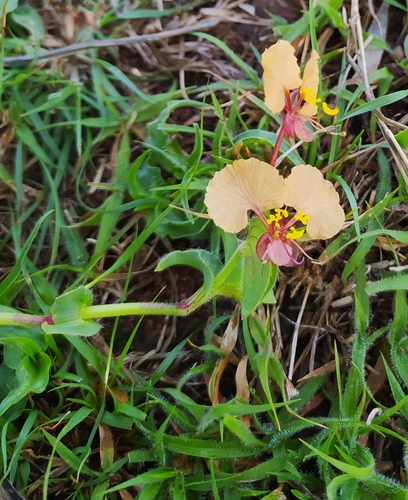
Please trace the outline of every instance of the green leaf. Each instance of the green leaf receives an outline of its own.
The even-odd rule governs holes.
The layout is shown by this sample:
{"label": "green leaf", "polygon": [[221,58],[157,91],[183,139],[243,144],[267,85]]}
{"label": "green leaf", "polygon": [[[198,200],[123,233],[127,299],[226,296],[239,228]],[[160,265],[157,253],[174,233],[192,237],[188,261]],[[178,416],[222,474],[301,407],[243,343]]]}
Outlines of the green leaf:
{"label": "green leaf", "polygon": [[[276,409],[276,405],[273,399],[271,388],[269,383],[269,379],[271,374],[271,359],[275,357],[272,353],[268,352],[262,352],[256,356],[256,360],[257,368],[259,373],[259,377],[262,387],[275,419],[277,425],[280,430],[280,425],[277,414]],[[283,370],[281,366],[281,372],[278,376],[279,380],[283,383]],[[280,385],[281,390],[283,385]]]}
{"label": "green leaf", "polygon": [[365,266],[364,261],[360,261],[357,266],[356,279],[355,304],[355,327],[358,333],[364,335],[368,326],[370,317],[370,307],[369,298],[366,289],[366,276],[365,274],[366,270]]}
{"label": "green leaf", "polygon": [[93,297],[91,292],[88,288],[81,286],[58,297],[55,301],[51,309],[53,315],[54,325],[43,323],[42,327],[46,334],[59,334],[79,336],[89,336],[94,335],[99,331],[100,327],[98,323],[88,320],[81,319],[81,307],[91,305]]}
{"label": "green leaf", "polygon": [[348,474],[352,477],[357,478],[361,480],[369,477],[372,473],[374,469],[375,463],[374,459],[371,455],[371,459],[369,465],[365,467],[361,467],[349,464],[341,461],[330,456],[301,439],[300,440],[303,444],[310,449],[318,456],[324,460],[328,462],[345,473]]}
{"label": "green leaf", "polygon": [[71,96],[77,92],[77,87],[74,83],[63,88],[61,91],[49,94],[47,99],[45,103],[37,107],[34,107],[25,113],[23,116],[28,116],[35,113],[38,113],[54,108],[62,107],[64,102]]}
{"label": "green leaf", "polygon": [[128,174],[128,185],[129,191],[134,200],[145,198],[150,196],[147,190],[141,185],[139,178],[139,171],[144,161],[150,154],[150,150],[147,150],[141,154],[132,164]]}
{"label": "green leaf", "polygon": [[[93,500],[102,500],[106,498],[106,494],[114,492],[120,490],[132,487],[138,485],[149,485],[153,483],[158,483],[163,484],[166,479],[171,479],[175,477],[181,473],[177,470],[175,470],[171,467],[160,467],[141,474],[136,474],[133,478],[126,481],[110,488],[104,491],[97,495],[93,495]],[[150,490],[149,493],[153,493]],[[155,498],[153,497],[147,497],[150,498]]]}
{"label": "green leaf", "polygon": [[406,334],[407,322],[407,304],[405,294],[402,290],[397,290],[395,300],[395,312],[393,320],[390,327],[389,334],[389,342],[392,347],[400,347],[400,343],[404,338]]}
{"label": "green leaf", "polygon": [[3,12],[7,13],[11,12],[17,8],[18,6],[18,0],[0,0],[0,12],[3,13]]}
{"label": "green leaf", "polygon": [[121,213],[120,208],[122,204],[124,196],[124,193],[120,192],[113,192],[104,203],[101,209],[103,211],[100,222],[97,239],[95,244],[91,263],[91,267],[95,266],[98,261],[107,250],[109,247],[109,240],[112,235],[112,233],[115,229]]}
{"label": "green leaf", "polygon": [[20,274],[24,264],[25,260],[33,242],[37,235],[39,230],[46,218],[50,216],[52,212],[50,211],[42,216],[37,222],[32,230],[23,247],[20,252],[18,259],[15,265],[11,271],[7,276],[0,284],[0,297],[5,294],[8,289],[13,285]]}
{"label": "green leaf", "polygon": [[343,121],[350,118],[367,112],[376,110],[380,108],[394,103],[403,99],[408,96],[408,90],[402,90],[404,91],[399,91],[383,96],[374,99],[359,106],[358,106],[349,112],[343,115],[342,120]]}
{"label": "green leaf", "polygon": [[403,148],[408,149],[408,129],[406,129],[402,131],[395,135],[395,138],[397,141]]}
{"label": "green leaf", "polygon": [[328,21],[333,24],[336,28],[343,28],[344,24],[343,19],[339,12],[329,4],[330,3],[326,0],[319,0],[319,5],[324,11],[327,16]]}
{"label": "green leaf", "polygon": [[219,442],[193,438],[169,435],[169,434],[163,436],[163,444],[166,449],[176,453],[180,453],[192,456],[204,458],[219,459],[227,458],[234,459],[241,457],[247,457],[259,453],[259,444],[255,447],[239,441],[231,441]]}
{"label": "green leaf", "polygon": [[30,392],[39,393],[43,392],[46,388],[48,383],[51,364],[51,359],[39,349],[38,349],[34,357],[26,355],[21,361],[15,373],[15,379],[16,383],[15,387],[11,389],[3,400],[0,405],[0,415],[2,415],[13,405],[17,403],[27,396]]}
{"label": "green leaf", "polygon": [[24,358],[27,356],[33,360],[35,360],[37,355],[43,351],[36,342],[28,337],[17,337],[0,338],[0,343],[4,345],[4,358],[6,365],[13,369],[18,369]]}
{"label": "green leaf", "polygon": [[[241,142],[243,146],[247,146],[255,144],[264,144],[269,146],[274,147],[277,139],[277,134],[273,132],[269,132],[264,130],[253,129],[241,133],[234,137],[235,144]],[[295,166],[296,165],[304,163],[302,159],[296,151],[292,151],[287,156],[292,162]],[[284,153],[290,149],[291,145],[285,141],[282,141],[280,148],[280,152]]]}
{"label": "green leaf", "polygon": [[372,295],[377,293],[386,291],[407,290],[408,288],[408,273],[399,273],[397,274],[377,281],[367,286],[366,289],[368,295]]}
{"label": "green leaf", "polygon": [[158,10],[154,9],[144,9],[136,8],[117,14],[113,20],[120,19],[153,19],[163,17],[173,16],[179,13],[184,10],[188,10],[197,5],[197,2],[193,2],[182,5],[178,5],[177,7]]}
{"label": "green leaf", "polygon": [[[9,0],[8,4],[11,4],[13,12],[11,16],[14,22],[21,26],[31,34],[37,43],[44,38],[44,27],[42,19],[38,11],[32,7],[27,4],[21,5],[17,8],[13,8],[14,4],[14,0]],[[9,12],[9,6],[7,3],[6,12]]]}
{"label": "green leaf", "polygon": [[223,419],[224,425],[244,443],[250,446],[264,447],[265,445],[263,442],[255,438],[246,425],[236,418],[230,415],[226,415]]}
{"label": "green leaf", "polygon": [[175,265],[188,265],[198,270],[203,274],[204,278],[203,290],[205,295],[208,295],[212,289],[213,285],[214,277],[221,269],[222,265],[219,259],[211,252],[201,249],[192,249],[190,250],[173,252],[163,257],[156,268],[156,271],[161,271]]}
{"label": "green leaf", "polygon": [[392,393],[394,399],[397,404],[406,401],[399,409],[403,416],[408,420],[408,406],[406,403],[408,400],[408,396],[404,392],[398,380],[392,371],[382,353],[380,353],[382,358],[387,375],[388,380]]}
{"label": "green leaf", "polygon": [[276,276],[275,269],[276,265],[269,263],[262,263],[256,252],[256,247],[259,237],[265,232],[262,223],[259,219],[252,219],[250,225],[248,238],[244,243],[242,247],[242,253],[243,257],[242,266],[242,297],[241,302],[242,312],[242,316],[245,317],[252,313],[261,302],[269,290],[273,287],[274,283],[271,284],[272,275]]}

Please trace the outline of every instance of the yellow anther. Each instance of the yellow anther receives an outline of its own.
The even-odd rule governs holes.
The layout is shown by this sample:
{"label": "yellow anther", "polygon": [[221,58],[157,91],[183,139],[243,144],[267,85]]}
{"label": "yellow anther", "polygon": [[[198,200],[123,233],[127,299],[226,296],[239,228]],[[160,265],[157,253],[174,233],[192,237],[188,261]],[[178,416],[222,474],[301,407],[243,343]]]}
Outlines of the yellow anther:
{"label": "yellow anther", "polygon": [[295,227],[293,226],[291,227],[290,228],[290,233],[286,233],[286,238],[289,239],[298,239],[302,237],[305,231],[304,229],[295,229]]}
{"label": "yellow anther", "polygon": [[281,226],[279,222],[280,221],[285,217],[289,217],[288,211],[285,209],[279,209],[279,208],[274,210],[276,214],[272,214],[268,217],[267,222],[270,226],[273,222],[277,228],[280,228]]}
{"label": "yellow anther", "polygon": [[309,216],[305,214],[303,210],[299,210],[295,216],[294,217],[295,219],[299,221],[303,224],[307,224],[307,223],[310,219],[310,217]]}
{"label": "yellow anther", "polygon": [[303,88],[301,94],[302,96],[305,101],[309,104],[315,104],[320,101],[321,100],[317,98],[316,92],[312,89],[308,88]]}
{"label": "yellow anther", "polygon": [[276,215],[272,215],[272,214],[268,217],[267,222],[270,226],[273,222],[278,229],[280,227],[279,220],[283,219],[281,218],[283,217]]}
{"label": "yellow anther", "polygon": [[275,209],[275,211],[277,215],[279,218],[278,220],[281,220],[284,216],[286,219],[289,215],[288,211],[285,209]]}
{"label": "yellow anther", "polygon": [[324,113],[328,115],[333,116],[337,114],[338,114],[339,110],[338,108],[330,108],[326,102],[322,102],[322,106]]}

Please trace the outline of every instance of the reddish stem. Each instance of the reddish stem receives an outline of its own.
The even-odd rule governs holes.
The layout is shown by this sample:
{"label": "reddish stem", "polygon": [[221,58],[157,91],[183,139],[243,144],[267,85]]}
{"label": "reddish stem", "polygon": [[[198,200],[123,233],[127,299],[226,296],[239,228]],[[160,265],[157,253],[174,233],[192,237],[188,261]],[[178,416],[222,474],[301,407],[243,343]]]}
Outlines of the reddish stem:
{"label": "reddish stem", "polygon": [[270,161],[270,166],[275,167],[276,162],[279,152],[281,144],[282,143],[285,132],[284,127],[284,120],[279,130],[275,145],[272,153]]}

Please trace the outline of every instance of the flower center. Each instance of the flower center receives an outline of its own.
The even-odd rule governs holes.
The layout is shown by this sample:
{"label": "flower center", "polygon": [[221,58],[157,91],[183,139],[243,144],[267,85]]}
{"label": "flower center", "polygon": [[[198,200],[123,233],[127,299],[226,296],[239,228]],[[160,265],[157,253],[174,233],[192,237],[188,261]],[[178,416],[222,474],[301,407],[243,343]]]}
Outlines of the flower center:
{"label": "flower center", "polygon": [[[305,229],[304,227],[311,218],[300,209],[287,223],[286,219],[290,216],[288,210],[279,208],[273,210],[267,219],[269,234],[275,239],[286,239],[293,240],[301,238],[305,234]],[[302,227],[295,227],[299,222]]]}

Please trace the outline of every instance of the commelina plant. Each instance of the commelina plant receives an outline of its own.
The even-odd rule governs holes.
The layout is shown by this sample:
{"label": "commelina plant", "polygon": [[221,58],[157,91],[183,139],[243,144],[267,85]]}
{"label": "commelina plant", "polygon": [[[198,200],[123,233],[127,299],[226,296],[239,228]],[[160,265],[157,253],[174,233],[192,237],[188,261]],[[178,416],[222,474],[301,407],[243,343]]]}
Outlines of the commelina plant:
{"label": "commelina plant", "polygon": [[301,78],[293,47],[287,42],[281,40],[263,52],[265,104],[274,113],[284,112],[283,121],[271,159],[270,165],[255,158],[237,160],[215,174],[207,187],[205,201],[209,215],[218,226],[227,232],[237,233],[248,225],[248,211],[252,210],[262,222],[266,231],[259,239],[256,247],[257,255],[262,261],[275,263],[279,266],[290,266],[302,264],[305,256],[309,258],[298,242],[306,234],[313,239],[329,239],[340,231],[346,218],[339,202],[339,196],[330,182],[326,180],[318,169],[309,165],[299,165],[294,167],[287,178],[283,178],[274,166],[280,144],[284,135],[293,138],[295,134],[304,141],[311,141],[314,136],[306,124],[317,114],[318,104],[322,103],[323,110],[330,114],[336,114],[337,110],[332,109],[317,96],[319,77],[318,63],[319,59],[317,52],[313,51]]}

